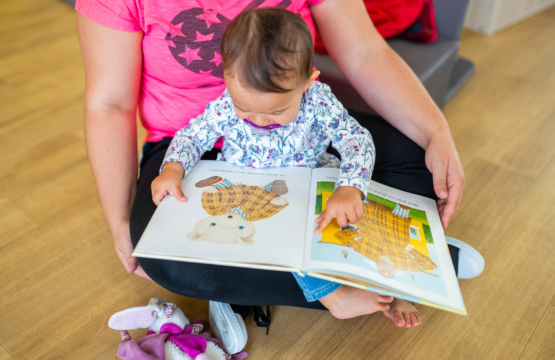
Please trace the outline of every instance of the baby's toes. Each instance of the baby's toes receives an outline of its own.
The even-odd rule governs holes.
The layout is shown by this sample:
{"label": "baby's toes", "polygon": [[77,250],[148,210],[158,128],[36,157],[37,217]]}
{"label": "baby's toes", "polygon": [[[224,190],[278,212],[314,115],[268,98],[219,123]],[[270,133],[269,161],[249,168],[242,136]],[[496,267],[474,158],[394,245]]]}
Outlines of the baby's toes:
{"label": "baby's toes", "polygon": [[413,327],[415,327],[421,325],[422,321],[422,317],[417,311],[412,314],[413,318],[414,316]]}
{"label": "baby's toes", "polygon": [[407,328],[411,328],[413,325],[412,326],[412,321],[410,313],[406,312],[403,313],[406,322],[406,326]]}
{"label": "baby's toes", "polygon": [[410,314],[411,322],[411,326],[414,327],[418,326],[418,322],[416,314],[411,312]]}
{"label": "baby's toes", "polygon": [[396,311],[395,313],[394,311],[392,318],[396,326],[400,327],[404,327],[407,323],[403,313],[401,312]]}

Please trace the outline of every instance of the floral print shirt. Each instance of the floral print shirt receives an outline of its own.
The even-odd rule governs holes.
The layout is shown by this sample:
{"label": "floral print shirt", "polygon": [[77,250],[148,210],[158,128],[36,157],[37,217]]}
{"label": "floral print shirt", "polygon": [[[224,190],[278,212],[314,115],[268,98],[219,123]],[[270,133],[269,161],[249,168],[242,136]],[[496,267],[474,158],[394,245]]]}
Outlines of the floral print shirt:
{"label": "floral print shirt", "polygon": [[[322,167],[339,167],[340,171],[336,186],[351,186],[359,188],[365,196],[375,160],[375,147],[371,136],[368,131],[349,115],[347,111],[332,93],[328,85],[314,81],[303,94],[299,111],[294,121],[287,125],[270,131],[269,136],[259,136],[253,132],[253,128],[236,115],[231,98],[227,90],[218,98],[206,106],[204,113],[191,120],[188,126],[177,132],[168,149],[161,168],[168,162],[178,162],[183,166],[186,176],[205,152],[211,150],[219,137],[224,136],[224,144],[222,150],[222,159],[242,167],[258,168],[300,166],[313,168]],[[325,151],[331,142],[341,155],[341,162],[334,156]]]}

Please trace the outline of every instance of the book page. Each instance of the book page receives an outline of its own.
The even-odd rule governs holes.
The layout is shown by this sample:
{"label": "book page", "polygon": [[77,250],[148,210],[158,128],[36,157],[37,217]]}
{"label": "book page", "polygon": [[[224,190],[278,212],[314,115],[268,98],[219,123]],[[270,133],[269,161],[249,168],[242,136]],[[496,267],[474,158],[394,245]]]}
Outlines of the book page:
{"label": "book page", "polygon": [[307,228],[307,239],[304,262],[304,270],[325,275],[357,279],[362,283],[372,284],[407,296],[420,302],[462,313],[466,311],[452,264],[435,202],[431,199],[408,193],[371,181],[365,203],[365,219],[344,228],[340,227],[334,219],[320,235],[312,233],[316,227],[315,219],[325,210],[326,202],[333,193],[338,173],[337,169],[313,169],[308,221],[313,229]]}
{"label": "book page", "polygon": [[307,208],[311,173],[311,169],[298,167],[263,169],[257,169],[238,167],[223,161],[200,161],[182,182],[182,188],[189,201],[182,203],[170,195],[166,196],[157,209],[134,252],[135,256],[262,268],[269,268],[274,265],[286,268],[277,270],[299,269],[302,265]]}

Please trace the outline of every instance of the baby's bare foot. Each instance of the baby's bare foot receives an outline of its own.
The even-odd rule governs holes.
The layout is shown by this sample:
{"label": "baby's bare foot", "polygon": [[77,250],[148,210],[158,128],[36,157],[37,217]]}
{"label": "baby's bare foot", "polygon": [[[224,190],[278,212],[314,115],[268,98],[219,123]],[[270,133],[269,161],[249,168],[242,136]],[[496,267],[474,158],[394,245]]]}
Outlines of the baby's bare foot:
{"label": "baby's bare foot", "polygon": [[385,315],[393,320],[396,326],[401,327],[405,327],[409,328],[419,326],[422,322],[422,317],[413,305],[406,301],[396,298],[391,302],[389,310],[384,311]]}
{"label": "baby's bare foot", "polygon": [[343,319],[352,318],[357,316],[371,314],[380,311],[386,311],[390,309],[388,304],[395,300],[390,296],[385,296],[365,290],[344,285],[343,285],[332,293],[320,299],[320,301],[330,312],[333,316],[339,319]]}

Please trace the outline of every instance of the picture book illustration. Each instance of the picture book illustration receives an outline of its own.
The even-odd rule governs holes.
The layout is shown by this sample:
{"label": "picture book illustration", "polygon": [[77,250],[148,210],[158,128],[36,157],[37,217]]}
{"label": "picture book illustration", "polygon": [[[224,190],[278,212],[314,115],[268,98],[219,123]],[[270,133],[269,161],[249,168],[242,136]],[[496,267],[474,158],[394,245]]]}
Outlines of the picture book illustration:
{"label": "picture book illustration", "polygon": [[235,183],[216,175],[200,181],[194,185],[198,188],[204,188],[201,199],[203,209],[210,215],[198,221],[194,227],[194,231],[187,233],[187,238],[193,241],[201,240],[221,244],[234,244],[253,245],[256,228],[253,222],[270,218],[284,209],[289,203],[286,198],[280,196],[288,193],[287,183],[283,180],[276,180],[264,186],[245,185],[240,183]]}
{"label": "picture book illustration", "polygon": [[371,200],[363,205],[364,217],[357,223],[356,228],[348,228],[338,231],[334,235],[339,242],[353,249],[359,253],[376,262],[378,271],[385,277],[390,278],[394,276],[396,270],[405,270],[414,272],[432,270],[438,266],[427,256],[416,250],[414,246],[409,244],[412,219],[409,218],[410,208],[397,204],[393,211],[388,207]]}
{"label": "picture book illustration", "polygon": [[315,235],[316,219],[326,209],[327,201],[334,193],[339,171],[333,168],[316,168],[294,167],[259,169],[244,168],[222,161],[201,160],[182,182],[182,190],[189,200],[183,203],[171,195],[166,196],[156,210],[133,253],[137,257],[171,260],[277,271],[294,272],[389,295],[466,315],[464,303],[449,254],[435,200],[405,192],[371,181],[363,205],[364,217],[356,223],[341,227],[334,218],[321,233]]}
{"label": "picture book illustration", "polygon": [[[315,245],[312,249],[312,260],[334,261],[361,265],[365,268],[377,272],[384,278],[390,279],[394,278],[401,282],[420,287],[435,289],[437,293],[445,293],[445,287],[439,274],[434,273],[434,269],[438,268],[434,243],[426,215],[424,211],[406,206],[368,192],[363,204],[364,217],[355,224],[350,224],[346,227],[340,227],[334,219],[323,231],[321,236],[314,236]],[[335,182],[318,182],[315,215],[321,214],[325,209],[327,200],[333,194]]]}

